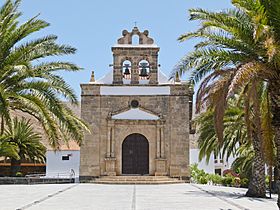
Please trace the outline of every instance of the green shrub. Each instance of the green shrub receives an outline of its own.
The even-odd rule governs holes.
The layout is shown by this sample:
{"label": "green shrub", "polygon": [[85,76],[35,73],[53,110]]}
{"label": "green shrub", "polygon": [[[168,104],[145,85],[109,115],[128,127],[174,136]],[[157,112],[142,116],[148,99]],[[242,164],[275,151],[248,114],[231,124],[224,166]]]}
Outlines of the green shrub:
{"label": "green shrub", "polygon": [[209,174],[208,177],[209,182],[210,181],[215,185],[222,184],[222,179],[223,179],[220,175],[216,174]]}
{"label": "green shrub", "polygon": [[233,177],[232,180],[231,186],[238,187],[240,187],[241,179],[238,177]]}
{"label": "green shrub", "polygon": [[207,184],[208,180],[208,178],[209,174],[204,171],[205,170],[198,169],[198,165],[197,164],[193,164],[193,166],[192,164],[190,168],[191,170],[191,175],[192,179],[195,183],[202,184]]}
{"label": "green shrub", "polygon": [[222,183],[224,186],[231,186],[232,184],[233,182],[234,184],[234,177],[230,175],[228,175],[224,177],[223,176]]}
{"label": "green shrub", "polygon": [[22,172],[17,172],[16,175],[16,177],[22,177],[23,176]]}
{"label": "green shrub", "polygon": [[269,187],[269,176],[267,174],[265,178],[265,183],[267,187],[268,189]]}
{"label": "green shrub", "polygon": [[249,183],[249,179],[247,178],[242,178],[240,182],[241,186],[241,187],[246,188],[248,188]]}
{"label": "green shrub", "polygon": [[201,176],[199,179],[199,184],[207,184],[208,182],[207,176]]}

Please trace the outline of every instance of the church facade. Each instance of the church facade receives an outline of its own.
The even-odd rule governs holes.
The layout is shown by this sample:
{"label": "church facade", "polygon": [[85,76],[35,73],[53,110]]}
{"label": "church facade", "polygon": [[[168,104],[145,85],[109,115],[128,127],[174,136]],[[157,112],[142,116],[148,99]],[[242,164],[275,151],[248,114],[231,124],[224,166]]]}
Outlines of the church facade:
{"label": "church facade", "polygon": [[[81,84],[81,116],[90,126],[91,133],[87,133],[80,150],[80,180],[89,180],[98,177],[106,176],[139,175],[181,177],[188,180],[190,176],[189,165],[189,137],[193,91],[187,83],[181,81],[178,77],[171,81],[159,71],[158,54],[160,49],[149,36],[149,31],[140,32],[135,26],[131,32],[124,30],[116,45],[112,47],[113,59],[112,70],[102,78],[95,81],[93,74],[90,82],[86,84]],[[136,44],[132,42],[136,35],[138,40]]]}

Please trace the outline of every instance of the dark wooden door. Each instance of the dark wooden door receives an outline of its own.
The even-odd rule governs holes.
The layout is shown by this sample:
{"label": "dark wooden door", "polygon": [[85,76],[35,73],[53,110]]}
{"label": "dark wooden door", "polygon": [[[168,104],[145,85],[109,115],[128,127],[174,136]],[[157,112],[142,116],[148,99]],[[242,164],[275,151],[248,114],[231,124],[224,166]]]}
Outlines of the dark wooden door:
{"label": "dark wooden door", "polygon": [[128,136],[127,136],[122,145],[122,174],[141,174],[139,175],[149,174],[149,145],[148,141],[143,135],[139,134],[132,134]]}

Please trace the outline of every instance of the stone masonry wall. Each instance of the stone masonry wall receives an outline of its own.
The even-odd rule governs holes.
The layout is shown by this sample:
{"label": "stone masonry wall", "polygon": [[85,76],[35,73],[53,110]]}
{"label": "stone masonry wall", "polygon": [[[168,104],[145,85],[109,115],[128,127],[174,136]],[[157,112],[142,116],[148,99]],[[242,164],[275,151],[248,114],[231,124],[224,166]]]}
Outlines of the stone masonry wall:
{"label": "stone masonry wall", "polygon": [[[106,174],[105,157],[106,159],[106,147],[108,135],[108,116],[112,113],[129,107],[130,101],[134,99],[138,100],[141,108],[142,107],[160,115],[164,121],[163,129],[165,156],[167,163],[167,174],[171,176],[177,176],[189,177],[189,96],[191,94],[187,85],[170,85],[171,89],[171,95],[145,96],[100,96],[100,85],[89,84],[81,85],[82,89],[81,114],[82,117],[90,126],[92,134],[86,134],[83,145],[81,147],[80,177],[94,177]],[[134,133],[138,128],[138,132],[145,134],[151,145],[150,154],[150,172],[153,176],[155,172],[155,161],[156,147],[155,149],[156,136],[155,125],[147,125],[143,126],[139,124],[130,125],[129,121],[123,121],[116,126],[114,139],[116,138],[115,146],[116,152],[116,171],[119,176],[121,172],[120,160],[121,156],[120,150],[122,134],[124,130],[128,133]]]}

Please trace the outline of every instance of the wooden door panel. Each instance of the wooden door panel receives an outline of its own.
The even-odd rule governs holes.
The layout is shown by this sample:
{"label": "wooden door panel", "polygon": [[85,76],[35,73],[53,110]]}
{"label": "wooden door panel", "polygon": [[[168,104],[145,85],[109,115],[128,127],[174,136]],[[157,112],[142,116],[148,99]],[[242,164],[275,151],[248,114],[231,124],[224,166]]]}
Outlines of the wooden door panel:
{"label": "wooden door panel", "polygon": [[143,135],[139,134],[130,134],[124,141],[122,147],[122,173],[125,174],[139,174],[143,175],[149,173],[149,145],[147,140]]}

